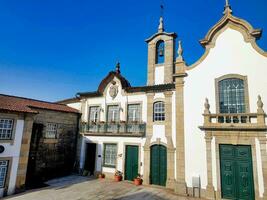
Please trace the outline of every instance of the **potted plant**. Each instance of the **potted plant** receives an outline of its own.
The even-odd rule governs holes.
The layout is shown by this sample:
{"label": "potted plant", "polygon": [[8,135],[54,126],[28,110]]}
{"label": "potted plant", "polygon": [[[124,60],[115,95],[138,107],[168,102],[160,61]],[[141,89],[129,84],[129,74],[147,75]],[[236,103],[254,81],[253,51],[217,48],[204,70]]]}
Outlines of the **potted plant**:
{"label": "potted plant", "polygon": [[105,178],[105,174],[101,173],[99,173],[98,176],[99,179],[104,179]]}
{"label": "potted plant", "polygon": [[142,179],[142,175],[138,174],[136,178],[134,178],[134,183],[136,186],[141,185],[142,185],[143,180]]}
{"label": "potted plant", "polygon": [[116,182],[118,182],[122,180],[122,175],[123,173],[121,171],[117,170],[115,172],[114,178]]}

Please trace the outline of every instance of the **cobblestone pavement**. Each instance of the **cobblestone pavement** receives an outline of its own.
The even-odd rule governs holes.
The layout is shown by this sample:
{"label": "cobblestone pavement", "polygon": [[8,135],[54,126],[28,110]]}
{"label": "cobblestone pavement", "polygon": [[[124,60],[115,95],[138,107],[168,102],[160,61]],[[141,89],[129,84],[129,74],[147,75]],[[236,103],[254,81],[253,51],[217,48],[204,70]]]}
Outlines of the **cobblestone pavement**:
{"label": "cobblestone pavement", "polygon": [[43,188],[29,191],[20,194],[5,198],[9,200],[190,200],[194,198],[180,197],[176,195],[171,191],[163,188],[150,186],[136,186],[129,182],[124,181],[120,182],[115,182],[112,180],[102,179],[104,180],[92,179],[86,177],[76,176],[73,175],[50,181],[46,183],[51,186]]}

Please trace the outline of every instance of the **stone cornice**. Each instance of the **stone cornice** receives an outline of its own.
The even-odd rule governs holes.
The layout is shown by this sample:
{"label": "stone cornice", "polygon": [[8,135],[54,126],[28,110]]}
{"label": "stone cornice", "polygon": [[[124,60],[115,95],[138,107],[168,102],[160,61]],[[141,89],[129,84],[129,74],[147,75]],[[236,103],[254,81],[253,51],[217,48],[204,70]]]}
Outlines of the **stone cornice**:
{"label": "stone cornice", "polygon": [[159,32],[153,35],[149,38],[144,41],[148,43],[156,37],[162,35],[164,35],[176,38],[177,36],[178,35],[174,32],[170,33],[164,32]]}

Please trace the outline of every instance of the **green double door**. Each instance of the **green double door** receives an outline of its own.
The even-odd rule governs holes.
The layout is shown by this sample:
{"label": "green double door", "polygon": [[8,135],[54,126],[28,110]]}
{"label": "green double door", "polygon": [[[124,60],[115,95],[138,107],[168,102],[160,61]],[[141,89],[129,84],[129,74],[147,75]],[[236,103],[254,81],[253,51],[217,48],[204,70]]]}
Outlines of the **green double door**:
{"label": "green double door", "polygon": [[239,200],[255,200],[254,193],[253,169],[252,161],[251,148],[252,147],[243,145],[220,145],[220,159],[221,181],[221,186],[222,198],[228,199]]}
{"label": "green double door", "polygon": [[125,168],[125,180],[134,180],[138,174],[138,146],[127,145],[126,148]]}
{"label": "green double door", "polygon": [[166,185],[167,171],[167,151],[165,146],[159,145],[153,145],[151,148],[151,155],[150,160],[151,158],[150,169],[150,182],[151,184],[164,186]]}

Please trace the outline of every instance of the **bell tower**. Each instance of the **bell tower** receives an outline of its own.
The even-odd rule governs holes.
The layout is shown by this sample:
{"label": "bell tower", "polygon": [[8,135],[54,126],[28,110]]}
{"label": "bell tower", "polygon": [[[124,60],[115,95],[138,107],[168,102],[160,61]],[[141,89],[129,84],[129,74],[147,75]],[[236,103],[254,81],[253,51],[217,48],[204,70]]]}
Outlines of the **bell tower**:
{"label": "bell tower", "polygon": [[162,14],[159,21],[158,32],[153,35],[149,38],[146,41],[148,45],[148,62],[147,81],[147,85],[157,85],[162,84],[173,83],[174,63],[175,55],[174,57],[175,45],[175,40],[177,36],[176,33],[169,33],[165,32],[164,27],[163,17]]}

